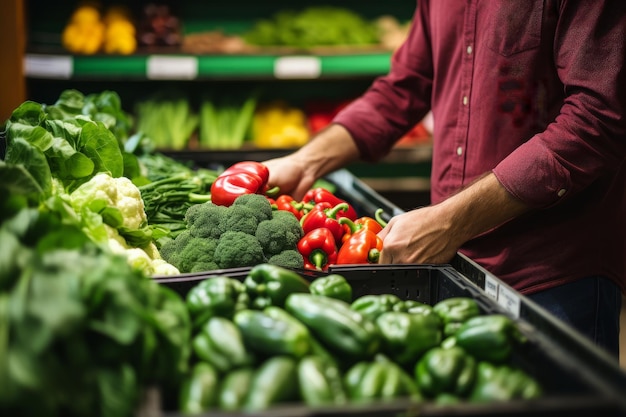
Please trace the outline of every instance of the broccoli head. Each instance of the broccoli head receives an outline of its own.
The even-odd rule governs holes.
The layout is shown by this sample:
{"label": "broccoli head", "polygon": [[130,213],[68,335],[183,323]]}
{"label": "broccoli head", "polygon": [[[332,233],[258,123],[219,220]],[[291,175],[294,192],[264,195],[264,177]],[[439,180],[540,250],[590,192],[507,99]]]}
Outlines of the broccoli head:
{"label": "broccoli head", "polygon": [[[286,249],[295,249],[299,240],[303,234],[302,228],[296,217],[292,213],[280,210],[277,210],[271,220],[267,220],[260,222],[256,230],[255,236],[259,241],[266,255],[271,256],[279,253]],[[284,215],[278,213],[280,212],[286,213]]]}
{"label": "broccoli head", "polygon": [[243,194],[236,198],[233,203],[231,207],[240,205],[245,206],[253,210],[253,214],[258,222],[271,219],[273,212],[271,204],[268,199],[264,195],[256,194]]}
{"label": "broccoli head", "polygon": [[276,265],[288,268],[297,268],[301,269],[304,268],[304,260],[302,255],[297,250],[293,249],[287,249],[277,254],[272,256],[268,259],[267,263]]}
{"label": "broccoli head", "polygon": [[220,223],[220,228],[225,231],[234,231],[243,232],[251,235],[255,235],[255,232],[259,223],[256,217],[253,209],[244,205],[233,205],[228,207],[226,212]]}
{"label": "broccoli head", "polygon": [[222,227],[222,221],[226,214],[228,208],[224,206],[220,206],[210,202],[195,204],[187,209],[185,216],[186,225],[192,236],[202,238],[210,238],[217,239],[225,231]]}
{"label": "broccoli head", "polygon": [[222,269],[230,268],[252,266],[265,262],[265,257],[261,245],[254,235],[243,232],[230,230],[222,234],[215,249],[214,260]]}
{"label": "broccoli head", "polygon": [[183,273],[192,272],[198,272],[212,270],[219,268],[214,259],[214,255],[217,245],[217,239],[195,237],[188,231],[183,231],[174,239],[166,242],[161,248],[160,253],[164,260],[177,267],[179,271]]}

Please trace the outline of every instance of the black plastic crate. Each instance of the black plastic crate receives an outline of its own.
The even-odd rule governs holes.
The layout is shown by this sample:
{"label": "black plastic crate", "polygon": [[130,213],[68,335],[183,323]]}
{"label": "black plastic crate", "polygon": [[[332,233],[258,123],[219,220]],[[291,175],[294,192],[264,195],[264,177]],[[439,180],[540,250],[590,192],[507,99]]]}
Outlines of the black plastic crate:
{"label": "black plastic crate", "polygon": [[[600,369],[596,369],[583,362],[586,358],[598,354],[593,349],[580,357],[575,354],[581,350],[586,350],[587,346],[571,346],[570,351],[564,352],[552,338],[552,334],[544,334],[541,326],[537,326],[520,317],[513,317],[529,341],[513,353],[513,362],[537,379],[544,386],[545,394],[543,398],[530,401],[514,401],[502,403],[449,405],[445,407],[429,403],[415,404],[401,400],[383,404],[353,405],[320,409],[311,409],[301,405],[285,405],[265,412],[253,413],[254,416],[379,416],[437,416],[452,415],[475,416],[535,416],[540,415],[561,416],[626,416],[626,405],[617,393],[624,392],[625,384],[608,389],[607,385],[617,381],[605,378]],[[328,272],[302,271],[304,276],[310,280],[328,273],[337,273],[346,277],[353,287],[353,298],[368,294],[392,293],[401,298],[419,301],[432,305],[441,300],[459,296],[470,297],[476,300],[485,314],[502,313],[511,316],[510,312],[497,303],[480,288],[451,266],[417,265],[357,265],[331,267]],[[175,290],[183,296],[198,282],[223,274],[213,271],[210,275],[203,275],[155,278],[158,282]],[[243,280],[251,268],[242,268],[221,271],[232,278]],[[206,415],[215,416],[232,416],[237,414],[216,412]],[[167,415],[174,416],[176,412],[166,412]]]}

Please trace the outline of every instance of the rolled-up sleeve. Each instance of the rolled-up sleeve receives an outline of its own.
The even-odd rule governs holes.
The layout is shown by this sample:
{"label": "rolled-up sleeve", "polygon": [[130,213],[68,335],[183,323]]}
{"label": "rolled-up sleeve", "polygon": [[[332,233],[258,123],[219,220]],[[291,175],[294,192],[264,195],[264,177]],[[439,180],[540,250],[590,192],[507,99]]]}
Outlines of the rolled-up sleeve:
{"label": "rolled-up sleeve", "polygon": [[517,198],[534,207],[549,207],[569,198],[588,186],[601,176],[617,171],[626,157],[626,75],[624,67],[626,60],[626,8],[622,0],[609,0],[567,1],[563,0],[560,7],[555,42],[554,58],[558,75],[564,86],[565,99],[558,115],[542,132],[536,134],[500,162],[493,171],[504,187]]}

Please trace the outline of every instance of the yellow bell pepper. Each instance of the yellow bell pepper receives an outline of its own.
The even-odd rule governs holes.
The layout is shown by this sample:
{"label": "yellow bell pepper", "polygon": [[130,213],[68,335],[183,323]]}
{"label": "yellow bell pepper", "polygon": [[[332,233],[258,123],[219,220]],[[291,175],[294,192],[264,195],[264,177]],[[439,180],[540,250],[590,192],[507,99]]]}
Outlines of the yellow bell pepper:
{"label": "yellow bell pepper", "polygon": [[260,148],[283,148],[298,147],[303,145],[309,140],[310,134],[306,124],[306,117],[303,111],[296,108],[290,107],[284,103],[279,102],[270,104],[260,108],[255,114],[253,121],[253,143]]}

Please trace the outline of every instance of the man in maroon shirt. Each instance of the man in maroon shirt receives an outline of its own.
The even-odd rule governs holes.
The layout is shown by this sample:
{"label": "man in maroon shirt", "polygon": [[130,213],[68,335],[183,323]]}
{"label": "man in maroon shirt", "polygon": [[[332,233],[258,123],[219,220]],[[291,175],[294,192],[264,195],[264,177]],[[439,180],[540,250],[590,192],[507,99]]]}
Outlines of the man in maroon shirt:
{"label": "man in maroon shirt", "polygon": [[419,0],[408,39],[394,54],[389,74],[375,80],[369,89],[336,117],[332,124],[301,149],[286,157],[268,161],[271,183],[300,198],[315,179],[358,159],[375,162],[387,154],[396,141],[431,110],[434,116],[431,205],[396,216],[380,234],[385,241],[380,263],[445,263],[459,250],[525,295],[531,297],[617,356],[621,292],[626,292],[626,1],[620,0]]}

